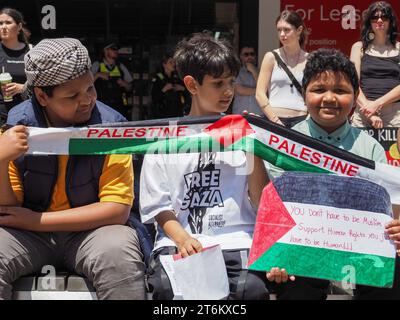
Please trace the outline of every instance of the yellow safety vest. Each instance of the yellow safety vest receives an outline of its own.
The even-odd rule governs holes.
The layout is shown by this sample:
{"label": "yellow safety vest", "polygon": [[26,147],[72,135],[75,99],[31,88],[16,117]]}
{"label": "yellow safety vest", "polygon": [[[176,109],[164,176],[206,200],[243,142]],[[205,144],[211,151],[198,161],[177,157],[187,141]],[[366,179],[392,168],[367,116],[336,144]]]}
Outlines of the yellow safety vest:
{"label": "yellow safety vest", "polygon": [[113,77],[118,78],[122,77],[121,71],[117,65],[114,66],[113,69],[109,70],[104,62],[101,62],[100,65],[100,72],[107,73],[108,73],[110,77]]}

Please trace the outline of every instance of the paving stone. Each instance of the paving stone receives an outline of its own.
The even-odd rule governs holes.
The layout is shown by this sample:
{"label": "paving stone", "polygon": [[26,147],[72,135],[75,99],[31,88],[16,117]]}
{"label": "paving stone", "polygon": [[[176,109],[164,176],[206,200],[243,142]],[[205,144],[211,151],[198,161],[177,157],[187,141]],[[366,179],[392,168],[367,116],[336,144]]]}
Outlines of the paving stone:
{"label": "paving stone", "polygon": [[13,283],[13,290],[16,291],[29,291],[36,290],[36,277],[34,276],[25,276],[20,278]]}
{"label": "paving stone", "polygon": [[61,275],[57,274],[55,277],[45,276],[39,276],[37,279],[37,290],[40,291],[64,291],[66,288],[66,283],[67,275]]}
{"label": "paving stone", "polygon": [[84,291],[95,292],[95,290],[89,280],[83,277],[76,275],[70,275],[67,280],[67,291],[75,291],[80,292]]}

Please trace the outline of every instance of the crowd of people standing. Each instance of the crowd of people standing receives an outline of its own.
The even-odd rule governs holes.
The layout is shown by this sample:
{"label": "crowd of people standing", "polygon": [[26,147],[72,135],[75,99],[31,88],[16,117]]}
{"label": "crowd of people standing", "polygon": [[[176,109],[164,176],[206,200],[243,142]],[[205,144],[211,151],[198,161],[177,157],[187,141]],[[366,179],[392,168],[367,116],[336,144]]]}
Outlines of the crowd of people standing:
{"label": "crowd of people standing", "polygon": [[[306,49],[308,30],[303,20],[297,12],[287,10],[282,12],[276,20],[277,37],[280,43],[280,47],[266,53],[259,68],[257,66],[256,47],[247,43],[240,48],[239,55],[242,67],[235,81],[235,97],[229,110],[239,114],[245,111],[263,116],[271,121],[290,127],[301,121],[307,117],[307,111],[304,103],[302,89],[302,76],[308,53]],[[351,60],[356,66],[360,82],[360,93],[357,100],[357,105],[352,113],[351,121],[354,126],[379,128],[399,126],[399,79],[397,67],[399,63],[399,43],[397,39],[398,26],[395,12],[388,2],[378,1],[370,5],[362,21],[361,39],[352,46],[350,56]],[[0,68],[11,75],[12,81],[4,87],[6,95],[13,97],[4,102],[2,89],[0,96],[0,112],[4,118],[11,107],[23,101],[28,95],[25,84],[26,78],[23,70],[24,56],[32,46],[28,41],[29,32],[24,21],[23,15],[15,9],[5,8],[0,12],[1,26]],[[103,45],[101,59],[93,62],[92,67],[99,100],[109,104],[129,120],[132,105],[128,103],[128,97],[131,93],[133,85],[132,71],[119,61],[118,54],[119,46],[115,41],[109,40]],[[160,63],[160,67],[151,78],[150,89],[150,102],[146,113],[149,119],[158,118],[179,117],[189,113],[190,95],[176,73],[172,52],[166,52]]]}

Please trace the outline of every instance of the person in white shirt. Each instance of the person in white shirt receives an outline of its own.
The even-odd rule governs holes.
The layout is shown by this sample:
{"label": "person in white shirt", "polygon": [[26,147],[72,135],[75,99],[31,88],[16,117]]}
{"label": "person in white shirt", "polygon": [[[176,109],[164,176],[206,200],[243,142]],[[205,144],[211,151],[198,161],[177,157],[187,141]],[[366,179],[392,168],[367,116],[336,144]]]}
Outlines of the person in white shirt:
{"label": "person in white shirt", "polygon": [[[281,47],[265,54],[261,67],[256,90],[256,98],[259,105],[264,114],[270,121],[290,127],[305,119],[307,115],[307,110],[302,96],[301,87],[302,78],[308,52],[303,50],[306,40],[306,35],[307,31],[304,23],[300,15],[293,11],[284,10],[277,19],[276,25]],[[288,70],[284,70],[285,65]]]}
{"label": "person in white shirt", "polygon": [[[255,156],[252,170],[246,154],[241,151],[218,153],[211,150],[201,150],[187,154],[146,154],[141,173],[140,200],[142,222],[149,223],[157,222],[158,232],[154,250],[149,262],[148,283],[154,299],[173,299],[173,294],[169,280],[160,262],[160,255],[180,253],[184,257],[192,255],[211,245],[220,245],[226,265],[230,290],[229,299],[250,299],[265,300],[269,298],[268,283],[264,273],[246,269],[247,257],[251,246],[256,216],[256,211],[262,191],[268,180],[265,168],[261,159]],[[240,68],[240,62],[228,44],[203,34],[196,34],[191,39],[181,41],[174,56],[177,70],[185,85],[193,97],[189,117],[218,115],[227,110],[234,96],[234,80]]]}

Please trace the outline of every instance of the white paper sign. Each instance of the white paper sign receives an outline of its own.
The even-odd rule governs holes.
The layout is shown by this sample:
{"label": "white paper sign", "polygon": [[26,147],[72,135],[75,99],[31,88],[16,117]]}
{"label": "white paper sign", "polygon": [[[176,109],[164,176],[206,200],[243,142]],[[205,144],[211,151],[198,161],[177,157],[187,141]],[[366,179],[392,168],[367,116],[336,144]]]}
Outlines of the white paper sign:
{"label": "white paper sign", "polygon": [[230,292],[226,267],[220,246],[219,245],[203,249],[203,251],[185,258],[180,258],[176,256],[160,256],[160,260],[170,280],[173,291],[175,296],[174,300],[180,299],[189,300],[216,300],[226,298]]}

